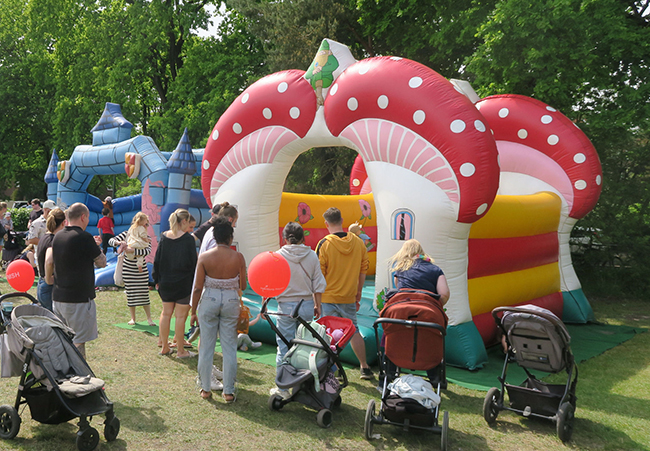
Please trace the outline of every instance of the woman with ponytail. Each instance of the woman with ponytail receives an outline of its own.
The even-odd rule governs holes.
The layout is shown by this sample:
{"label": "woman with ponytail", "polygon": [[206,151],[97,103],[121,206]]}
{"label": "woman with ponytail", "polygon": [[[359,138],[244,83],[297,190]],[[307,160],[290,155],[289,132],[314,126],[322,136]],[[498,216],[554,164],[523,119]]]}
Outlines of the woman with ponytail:
{"label": "woman with ponytail", "polygon": [[162,348],[159,355],[170,355],[173,347],[168,341],[171,317],[175,315],[174,341],[177,348],[177,358],[182,359],[195,356],[195,354],[185,350],[184,347],[192,347],[191,343],[185,341],[184,336],[186,320],[190,309],[190,298],[197,259],[195,241],[192,235],[188,232],[194,219],[186,209],[178,209],[169,216],[170,230],[163,233],[155,255],[153,269],[153,279],[156,285],[163,304],[163,308],[159,323],[159,344]]}

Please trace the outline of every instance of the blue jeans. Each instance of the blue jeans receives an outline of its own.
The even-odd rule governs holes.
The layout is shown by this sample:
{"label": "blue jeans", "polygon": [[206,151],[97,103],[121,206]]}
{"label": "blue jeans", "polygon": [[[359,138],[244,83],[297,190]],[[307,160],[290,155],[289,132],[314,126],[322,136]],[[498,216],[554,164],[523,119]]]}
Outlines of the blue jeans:
{"label": "blue jeans", "polygon": [[43,277],[39,277],[37,288],[37,298],[40,304],[45,308],[53,312],[52,295],[53,285],[48,285]]}
{"label": "blue jeans", "polygon": [[217,336],[219,336],[222,350],[223,364],[223,393],[228,394],[234,394],[235,383],[237,368],[237,342],[238,336],[236,328],[240,311],[240,305],[239,296],[236,290],[224,290],[216,288],[205,288],[201,298],[197,313],[201,336],[197,369],[199,374],[202,389],[207,392],[211,391],[211,380],[213,361]]}
{"label": "blue jeans", "polygon": [[[295,338],[295,334],[298,326],[298,321],[287,316],[276,316],[276,325],[281,334],[289,341]],[[313,299],[306,299],[302,304],[299,312],[299,316],[308,322],[313,319],[314,311],[314,304]],[[287,353],[289,348],[279,336],[276,336],[276,341],[278,346],[276,358],[276,367],[279,368],[282,362],[283,357]],[[290,315],[298,304],[298,302],[278,302],[278,313]]]}

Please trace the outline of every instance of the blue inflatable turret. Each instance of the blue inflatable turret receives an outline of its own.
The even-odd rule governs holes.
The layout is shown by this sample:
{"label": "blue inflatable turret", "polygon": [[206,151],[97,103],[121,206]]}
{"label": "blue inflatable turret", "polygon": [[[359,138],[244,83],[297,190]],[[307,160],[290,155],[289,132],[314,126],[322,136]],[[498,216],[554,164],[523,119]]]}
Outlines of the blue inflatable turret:
{"label": "blue inflatable turret", "polygon": [[190,205],[191,185],[193,175],[196,173],[196,157],[192,151],[187,128],[185,128],[184,132],[176,148],[167,162],[167,168],[169,175],[167,190],[167,201],[161,211],[161,230],[166,229],[167,221],[166,221],[170,214],[178,208],[188,209]]}
{"label": "blue inflatable turret", "polygon": [[57,198],[57,186],[59,181],[57,177],[57,166],[59,159],[55,149],[53,149],[51,158],[49,164],[48,168],[45,175],[44,180],[47,185],[47,196],[48,200],[53,200],[56,204]]}
{"label": "blue inflatable turret", "polygon": [[105,108],[99,121],[91,131],[93,136],[93,146],[116,143],[124,141],[130,138],[131,132],[133,125],[128,120],[123,117],[120,105],[113,103],[107,102]]}

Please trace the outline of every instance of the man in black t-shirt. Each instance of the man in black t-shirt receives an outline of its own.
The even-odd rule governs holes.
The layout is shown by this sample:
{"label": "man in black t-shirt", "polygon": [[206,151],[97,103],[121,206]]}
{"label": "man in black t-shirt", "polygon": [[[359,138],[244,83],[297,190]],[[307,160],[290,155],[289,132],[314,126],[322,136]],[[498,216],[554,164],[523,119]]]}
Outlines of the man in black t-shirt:
{"label": "man in black t-shirt", "polygon": [[[85,231],[89,220],[89,209],[81,203],[75,203],[66,212],[68,224],[65,228],[56,234],[52,243],[52,254],[54,284],[52,295],[54,313],[65,321],[76,333],[73,342],[85,358],[85,343],[98,337],[96,316],[95,295],[95,282],[94,265],[100,268],[106,266],[106,258],[98,244],[102,244],[99,236],[95,238],[89,233]],[[48,266],[46,261],[46,272]]]}

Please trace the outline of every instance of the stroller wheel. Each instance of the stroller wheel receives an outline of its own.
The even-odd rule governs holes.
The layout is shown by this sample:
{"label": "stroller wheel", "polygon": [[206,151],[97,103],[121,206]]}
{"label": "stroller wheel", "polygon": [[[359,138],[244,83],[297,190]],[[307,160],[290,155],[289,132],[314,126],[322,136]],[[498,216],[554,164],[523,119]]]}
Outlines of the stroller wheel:
{"label": "stroller wheel", "polygon": [[269,397],[268,404],[268,406],[271,411],[278,411],[283,408],[282,401],[282,397],[274,394]]}
{"label": "stroller wheel", "polygon": [[500,396],[500,392],[496,387],[492,387],[488,392],[484,400],[483,408],[483,412],[484,418],[488,425],[492,425],[495,423],[499,413],[498,405],[498,401]]}
{"label": "stroller wheel", "polygon": [[573,432],[573,428],[574,414],[575,409],[571,403],[565,402],[559,408],[557,414],[557,424],[556,424],[558,436],[562,442],[566,442],[570,440]]}
{"label": "stroller wheel", "polygon": [[368,404],[366,412],[364,427],[364,435],[367,440],[371,440],[373,431],[373,420],[375,413],[375,400],[371,399]]}
{"label": "stroller wheel", "polygon": [[342,399],[340,395],[338,395],[334,401],[333,403],[333,407],[336,408],[340,407],[342,403]]}
{"label": "stroller wheel", "polygon": [[97,430],[89,426],[88,428],[78,431],[77,435],[76,444],[79,451],[91,451],[95,449],[99,443],[99,434]]}
{"label": "stroller wheel", "polygon": [[0,408],[0,438],[5,439],[13,439],[19,432],[21,423],[21,419],[16,410],[13,406],[7,405],[2,405]]}
{"label": "stroller wheel", "polygon": [[449,414],[446,410],[445,412],[444,410],[443,417],[441,436],[441,451],[446,451],[448,448],[448,441],[449,419]]}
{"label": "stroller wheel", "polygon": [[109,442],[116,440],[120,430],[120,422],[117,417],[113,416],[110,420],[106,420],[104,428],[104,435],[105,439]]}
{"label": "stroller wheel", "polygon": [[320,427],[325,428],[330,428],[333,422],[333,417],[332,412],[328,409],[323,409],[318,412],[317,417],[317,423]]}

